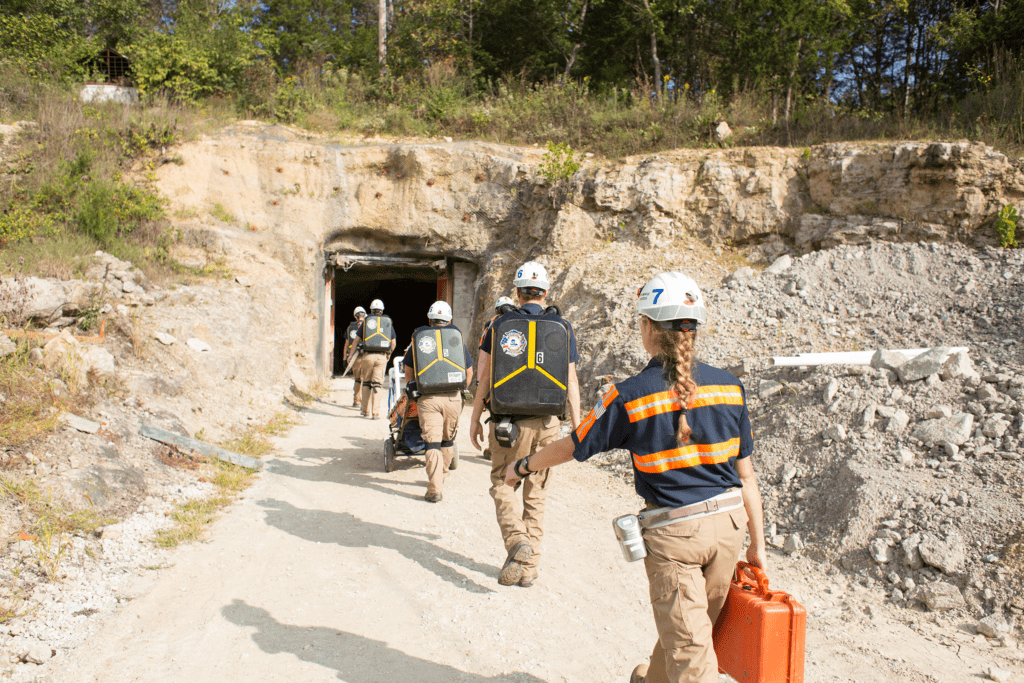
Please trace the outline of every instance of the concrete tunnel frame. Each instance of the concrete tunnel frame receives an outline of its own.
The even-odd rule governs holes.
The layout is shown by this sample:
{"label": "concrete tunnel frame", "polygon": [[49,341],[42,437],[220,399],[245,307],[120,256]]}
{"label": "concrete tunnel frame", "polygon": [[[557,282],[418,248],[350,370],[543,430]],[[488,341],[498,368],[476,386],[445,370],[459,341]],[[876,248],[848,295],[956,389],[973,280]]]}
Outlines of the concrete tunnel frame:
{"label": "concrete tunnel frame", "polygon": [[317,304],[320,312],[316,348],[316,373],[319,378],[328,379],[343,372],[344,366],[341,360],[344,332],[353,318],[352,311],[357,305],[368,309],[371,301],[377,297],[385,303],[385,312],[393,318],[397,338],[396,355],[403,352],[410,340],[413,330],[427,322],[426,313],[431,303],[442,299],[452,306],[454,323],[464,334],[467,344],[476,347],[471,338],[480,268],[475,263],[443,254],[432,255],[372,254],[337,251],[325,251]]}

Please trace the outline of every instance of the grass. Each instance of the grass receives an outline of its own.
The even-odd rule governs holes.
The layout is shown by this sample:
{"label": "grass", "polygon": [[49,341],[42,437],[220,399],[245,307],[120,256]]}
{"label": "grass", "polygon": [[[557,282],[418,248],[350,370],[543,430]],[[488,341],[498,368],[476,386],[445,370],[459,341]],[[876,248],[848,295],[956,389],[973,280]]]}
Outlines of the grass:
{"label": "grass", "polygon": [[29,350],[27,344],[19,344],[18,350],[0,360],[0,392],[6,399],[0,403],[0,446],[12,446],[55,430],[62,410],[70,409],[76,398],[58,393],[50,382],[51,377],[29,361]]}
{"label": "grass", "polygon": [[[192,468],[189,463],[199,462],[203,474],[202,479],[217,486],[217,493],[206,499],[188,501],[178,505],[170,517],[176,523],[173,527],[158,531],[153,542],[160,547],[169,548],[200,539],[206,526],[214,521],[219,510],[231,503],[236,495],[250,486],[255,480],[257,472],[253,470],[210,458],[176,458],[180,466]],[[287,413],[276,413],[266,424],[258,426],[247,426],[240,435],[221,444],[224,448],[246,455],[257,457],[271,453],[274,449],[268,437],[284,435],[295,423]],[[170,459],[164,459],[166,463],[171,464]]]}
{"label": "grass", "polygon": [[[50,581],[58,581],[61,577],[61,565],[71,550],[70,536],[77,535],[83,536],[90,535],[110,520],[90,509],[72,509],[64,501],[54,497],[52,490],[41,488],[33,479],[0,473],[0,500],[9,500],[21,506],[21,517],[28,527],[17,534],[20,540],[32,542],[34,549],[34,560],[41,573]],[[17,609],[0,604],[0,623],[16,615]]]}
{"label": "grass", "polygon": [[210,215],[220,221],[232,224],[236,222],[235,216],[228,211],[221,203],[214,203],[209,210]]}

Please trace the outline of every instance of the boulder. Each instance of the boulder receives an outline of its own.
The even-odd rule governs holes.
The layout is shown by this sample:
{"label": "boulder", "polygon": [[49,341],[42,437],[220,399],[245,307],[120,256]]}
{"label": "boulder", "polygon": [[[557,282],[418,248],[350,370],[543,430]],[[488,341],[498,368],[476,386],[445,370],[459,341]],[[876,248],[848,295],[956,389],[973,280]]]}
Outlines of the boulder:
{"label": "boulder", "polygon": [[765,399],[783,393],[784,385],[779,382],[768,380],[761,380],[759,385],[758,394],[760,398]]}
{"label": "boulder", "polygon": [[189,338],[186,343],[191,349],[200,353],[212,351],[212,347],[207,342],[194,338]]}
{"label": "boulder", "polygon": [[923,535],[918,550],[924,563],[948,574],[956,573],[963,567],[966,560],[966,546],[961,536],[957,532],[953,532],[944,540],[930,534]]}
{"label": "boulder", "polygon": [[52,657],[52,651],[50,647],[40,643],[33,645],[21,654],[20,659],[27,663],[40,665],[45,663]]}
{"label": "boulder", "polygon": [[786,538],[783,549],[786,555],[791,555],[800,551],[804,546],[802,539],[800,538],[799,534],[792,534]]}
{"label": "boulder", "polygon": [[924,603],[929,611],[944,611],[966,607],[965,600],[957,587],[945,582],[939,581],[921,586],[916,598]]}
{"label": "boulder", "polygon": [[755,270],[747,265],[734,271],[724,279],[726,284],[732,282],[743,282],[754,278],[757,274]]}
{"label": "boulder", "polygon": [[955,351],[943,362],[939,375],[944,380],[956,378],[962,378],[966,380],[980,380],[980,375],[973,365],[967,352],[965,351]]}
{"label": "boulder", "polygon": [[882,538],[875,538],[869,544],[868,550],[872,558],[876,563],[883,564],[887,564],[895,558],[895,552],[894,547],[890,546],[887,540]]}
{"label": "boulder", "polygon": [[952,409],[946,405],[939,405],[931,408],[926,411],[924,416],[928,419],[937,419],[952,417]]}
{"label": "boulder", "polygon": [[909,416],[904,410],[896,410],[892,417],[890,419],[886,429],[887,432],[895,434],[901,434],[909,423]]}
{"label": "boulder", "polygon": [[778,275],[784,272],[792,266],[793,261],[791,256],[787,255],[783,255],[776,259],[764,272],[767,274]]}
{"label": "boulder", "polygon": [[175,343],[177,340],[173,335],[163,332],[158,331],[154,333],[154,338],[162,344],[169,346]]}
{"label": "boulder", "polygon": [[838,380],[833,377],[826,385],[824,392],[824,403],[829,404],[838,392],[839,386]]}
{"label": "boulder", "polygon": [[949,352],[949,347],[940,346],[931,349],[911,359],[899,366],[896,370],[901,382],[905,383],[924,379],[933,374],[938,374],[942,368],[942,364]]}
{"label": "boulder", "polygon": [[2,333],[0,333],[0,359],[14,352],[17,347],[15,343]]}
{"label": "boulder", "polygon": [[924,565],[918,548],[922,539],[920,534],[912,534],[902,541],[900,545],[902,563],[914,570],[919,569]]}
{"label": "boulder", "polygon": [[959,413],[950,417],[927,420],[919,423],[912,432],[911,436],[921,441],[929,447],[937,443],[948,442],[961,447],[972,435],[974,424],[974,416],[968,413]]}
{"label": "boulder", "polygon": [[977,625],[978,632],[990,638],[997,638],[1011,631],[1010,625],[1001,614],[996,613],[980,619]]}
{"label": "boulder", "polygon": [[842,425],[832,425],[823,431],[822,435],[824,439],[841,442],[846,440],[847,436],[845,429]]}
{"label": "boulder", "polygon": [[907,362],[907,357],[897,351],[877,350],[871,359],[870,364],[871,368],[892,370],[898,372],[898,368]]}

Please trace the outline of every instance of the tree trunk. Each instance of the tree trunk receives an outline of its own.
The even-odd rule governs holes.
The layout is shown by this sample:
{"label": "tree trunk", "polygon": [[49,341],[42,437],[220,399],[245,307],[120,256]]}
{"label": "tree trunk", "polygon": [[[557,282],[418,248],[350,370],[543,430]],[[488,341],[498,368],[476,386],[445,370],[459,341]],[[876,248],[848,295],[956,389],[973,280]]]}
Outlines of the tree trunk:
{"label": "tree trunk", "polygon": [[802,44],[802,36],[798,41],[796,47],[796,52],[793,64],[788,76],[784,114],[784,118],[788,121],[790,119],[792,98],[793,84],[799,63],[800,55],[800,51]]}
{"label": "tree trunk", "polygon": [[[580,42],[576,42],[573,47],[570,57],[567,62],[566,68],[564,74],[564,80],[568,80],[572,68],[576,60],[581,44]],[[577,38],[582,31],[582,30],[589,3],[589,0],[584,0],[579,21],[576,28]]]}
{"label": "tree trunk", "polygon": [[914,29],[910,27],[910,32],[907,39],[907,48],[904,72],[904,99],[903,106],[905,119],[909,117],[909,110],[911,98],[911,88],[910,75],[912,64],[914,57]]}
{"label": "tree trunk", "polygon": [[387,73],[387,0],[378,0],[378,56],[379,74],[383,76]]}
{"label": "tree trunk", "polygon": [[661,67],[657,51],[657,41],[656,28],[653,14],[650,7],[649,0],[643,0],[644,7],[648,16],[648,19],[651,23],[651,32],[650,36],[652,61],[654,66],[655,82],[655,89],[656,95],[659,101],[661,100],[663,88]]}

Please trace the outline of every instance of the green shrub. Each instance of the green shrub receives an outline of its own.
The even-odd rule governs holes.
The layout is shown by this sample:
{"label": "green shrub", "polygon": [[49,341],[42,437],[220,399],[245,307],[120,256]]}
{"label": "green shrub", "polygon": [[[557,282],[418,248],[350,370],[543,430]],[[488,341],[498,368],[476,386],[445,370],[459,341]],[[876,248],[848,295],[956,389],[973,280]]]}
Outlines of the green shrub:
{"label": "green shrub", "polygon": [[543,155],[539,170],[542,176],[551,183],[571,177],[580,168],[580,164],[574,159],[575,152],[569,144],[547,142],[547,152]]}
{"label": "green shrub", "polygon": [[1019,222],[1019,218],[1017,210],[1011,205],[1006,205],[998,213],[995,223],[995,227],[998,234],[1001,246],[1005,248],[1014,248],[1018,246],[1016,239],[1015,232]]}

